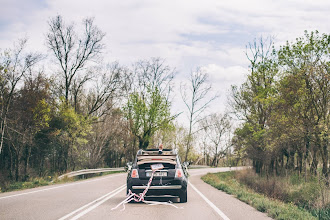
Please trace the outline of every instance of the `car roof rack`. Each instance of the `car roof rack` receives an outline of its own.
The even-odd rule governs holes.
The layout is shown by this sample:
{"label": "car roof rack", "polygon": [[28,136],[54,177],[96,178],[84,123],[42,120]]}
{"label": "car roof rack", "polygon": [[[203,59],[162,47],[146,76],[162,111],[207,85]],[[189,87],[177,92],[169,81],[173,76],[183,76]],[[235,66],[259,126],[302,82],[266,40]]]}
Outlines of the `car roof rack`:
{"label": "car roof rack", "polygon": [[[144,149],[146,150],[140,149],[138,150],[137,155],[158,155],[159,153],[159,149],[158,149],[152,148],[154,149]],[[161,156],[162,155],[177,155],[177,150],[175,149],[164,149],[163,148]]]}

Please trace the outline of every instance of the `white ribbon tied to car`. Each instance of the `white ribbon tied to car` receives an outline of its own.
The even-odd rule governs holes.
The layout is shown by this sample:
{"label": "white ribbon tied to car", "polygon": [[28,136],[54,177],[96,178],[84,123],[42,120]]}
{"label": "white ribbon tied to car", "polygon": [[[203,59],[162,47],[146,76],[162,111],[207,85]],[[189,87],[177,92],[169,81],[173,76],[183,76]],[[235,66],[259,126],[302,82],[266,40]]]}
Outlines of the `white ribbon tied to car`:
{"label": "white ribbon tied to car", "polygon": [[[127,196],[125,200],[124,200],[115,207],[110,210],[114,210],[116,209],[122,205],[124,207],[120,210],[122,211],[125,210],[125,204],[126,204],[132,201],[139,202],[143,202],[150,205],[169,205],[179,209],[179,207],[176,206],[170,201],[169,202],[165,202],[149,201],[144,200],[144,198],[149,189],[153,179],[154,175],[155,172],[164,168],[163,164],[153,164],[155,165],[151,165],[152,173],[150,178],[149,179],[147,186],[143,192],[138,195],[139,194],[133,193],[130,189]],[[183,208],[184,207],[180,207],[181,208]]]}

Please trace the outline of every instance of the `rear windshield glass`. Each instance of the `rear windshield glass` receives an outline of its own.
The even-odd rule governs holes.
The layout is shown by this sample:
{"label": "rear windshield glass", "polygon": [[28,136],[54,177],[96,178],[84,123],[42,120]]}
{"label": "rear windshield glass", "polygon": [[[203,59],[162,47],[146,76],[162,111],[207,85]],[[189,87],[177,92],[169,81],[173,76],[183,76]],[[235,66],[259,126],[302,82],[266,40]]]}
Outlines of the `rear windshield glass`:
{"label": "rear windshield glass", "polygon": [[[139,169],[144,169],[148,170],[152,168],[149,166],[156,163],[143,163],[145,164],[141,164],[137,167],[139,167]],[[166,163],[162,163],[164,167],[164,169],[175,169],[175,165],[174,164]]]}

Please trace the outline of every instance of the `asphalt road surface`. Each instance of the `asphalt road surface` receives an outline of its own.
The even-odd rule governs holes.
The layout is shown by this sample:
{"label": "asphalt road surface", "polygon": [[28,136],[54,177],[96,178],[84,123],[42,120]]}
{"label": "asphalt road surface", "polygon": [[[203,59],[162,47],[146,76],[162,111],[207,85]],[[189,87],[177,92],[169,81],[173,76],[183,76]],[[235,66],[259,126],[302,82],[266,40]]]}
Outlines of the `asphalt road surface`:
{"label": "asphalt road surface", "polygon": [[160,204],[154,205],[142,203],[132,203],[126,204],[125,209],[121,206],[114,210],[111,210],[125,199],[126,187],[126,173],[115,174],[66,184],[62,184],[0,194],[0,219],[34,219],[38,220],[55,219],[111,219],[150,220],[159,219],[163,220],[168,219],[205,219],[209,220],[216,219],[234,220],[249,219],[253,220],[266,219],[271,219],[266,214],[259,212],[253,208],[229,195],[220,191],[205,183],[199,177],[209,172],[221,172],[228,171],[230,168],[205,168],[189,170],[188,203],[178,203],[178,198],[162,198],[152,199],[152,201],[159,202],[173,201],[172,205],[168,205]]}

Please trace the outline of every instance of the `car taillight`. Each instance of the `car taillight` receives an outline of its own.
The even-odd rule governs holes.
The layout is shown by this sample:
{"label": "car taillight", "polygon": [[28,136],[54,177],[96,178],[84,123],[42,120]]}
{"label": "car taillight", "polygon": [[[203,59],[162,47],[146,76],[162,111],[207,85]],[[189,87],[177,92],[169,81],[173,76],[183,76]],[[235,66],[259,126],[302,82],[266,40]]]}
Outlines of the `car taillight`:
{"label": "car taillight", "polygon": [[176,179],[177,178],[183,177],[183,170],[181,169],[177,169],[175,175]]}
{"label": "car taillight", "polygon": [[139,178],[138,170],[136,169],[132,169],[131,177],[134,178]]}

